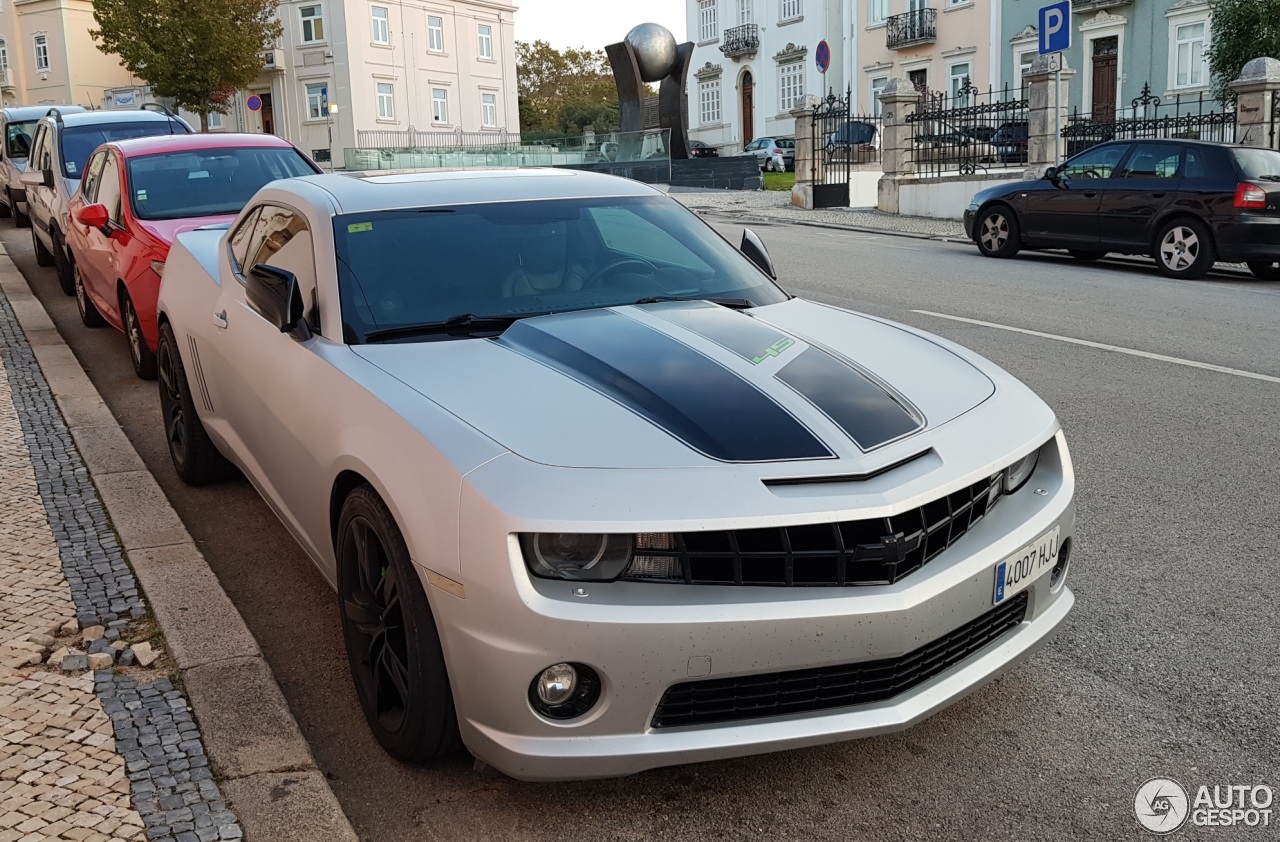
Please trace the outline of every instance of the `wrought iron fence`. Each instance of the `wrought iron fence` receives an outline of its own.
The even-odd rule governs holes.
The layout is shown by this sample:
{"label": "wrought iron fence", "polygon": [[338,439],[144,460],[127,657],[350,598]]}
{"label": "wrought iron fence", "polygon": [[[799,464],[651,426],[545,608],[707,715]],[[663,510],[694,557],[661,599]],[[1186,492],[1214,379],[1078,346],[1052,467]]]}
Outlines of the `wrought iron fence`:
{"label": "wrought iron fence", "polygon": [[617,132],[545,139],[522,144],[485,144],[473,146],[363,147],[343,149],[344,168],[352,171],[409,170],[448,168],[579,166],[606,163],[631,163],[670,166],[670,129],[657,129],[631,133]]}
{"label": "wrought iron fence", "polygon": [[869,165],[873,168],[881,162],[882,118],[876,115],[856,115],[851,110],[852,92],[848,90],[842,95],[836,95],[833,91],[815,105],[811,113],[811,146],[809,152],[810,182],[813,186],[814,207],[849,207],[849,180],[856,165]]}
{"label": "wrought iron fence", "polygon": [[1153,139],[1193,139],[1229,143],[1235,143],[1237,115],[1234,110],[1227,110],[1211,95],[1201,93],[1186,96],[1178,95],[1168,102],[1153,93],[1146,82],[1140,95],[1132,100],[1129,106],[1118,110],[1114,117],[1096,120],[1097,114],[1082,114],[1077,107],[1068,118],[1068,125],[1062,129],[1066,156],[1070,157],[1108,140]]}
{"label": "wrought iron fence", "polygon": [[988,88],[984,93],[965,79],[963,85],[950,95],[944,92],[925,93],[915,112],[907,117],[906,122],[911,128],[909,153],[917,174],[933,176],[954,173],[965,175],[997,169],[1019,167],[1027,162],[1029,130],[1027,96],[1024,88]]}
{"label": "wrought iron fence", "polygon": [[720,51],[727,57],[733,58],[756,53],[760,43],[760,27],[756,24],[744,24],[724,30]]}
{"label": "wrought iron fence", "polygon": [[935,41],[937,37],[937,9],[924,8],[886,17],[886,46],[891,50]]}
{"label": "wrought iron fence", "polygon": [[438,131],[434,132],[420,131],[411,127],[406,130],[357,130],[357,147],[364,149],[457,149],[499,147],[518,147],[521,143],[520,134],[516,132],[500,131]]}

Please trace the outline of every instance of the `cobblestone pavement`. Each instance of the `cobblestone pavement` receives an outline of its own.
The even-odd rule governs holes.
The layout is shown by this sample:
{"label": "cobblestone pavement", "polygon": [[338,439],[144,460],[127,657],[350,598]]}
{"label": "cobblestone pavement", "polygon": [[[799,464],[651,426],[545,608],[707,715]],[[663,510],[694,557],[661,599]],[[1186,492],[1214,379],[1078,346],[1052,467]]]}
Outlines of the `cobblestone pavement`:
{"label": "cobblestone pavement", "polygon": [[155,840],[159,842],[205,842],[240,839],[242,831],[217,789],[188,702],[159,670],[169,667],[162,649],[151,644],[142,596],[83,463],[6,298],[0,292],[0,842]]}
{"label": "cobblestone pavement", "polygon": [[930,236],[964,238],[963,226],[959,221],[889,214],[866,208],[806,210],[790,205],[790,193],[786,191],[725,191],[712,192],[672,192],[670,195],[691,209],[746,216],[750,218],[792,223],[812,223],[872,229]]}

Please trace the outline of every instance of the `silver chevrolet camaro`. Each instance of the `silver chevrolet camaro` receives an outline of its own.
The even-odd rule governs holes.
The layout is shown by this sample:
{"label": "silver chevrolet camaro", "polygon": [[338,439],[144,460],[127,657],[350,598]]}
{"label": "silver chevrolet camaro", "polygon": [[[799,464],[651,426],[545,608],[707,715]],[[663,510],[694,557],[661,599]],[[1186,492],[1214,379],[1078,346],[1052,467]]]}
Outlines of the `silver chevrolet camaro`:
{"label": "silver chevrolet camaro", "polygon": [[173,464],[187,483],[213,482],[240,468],[336,589],[355,688],[373,734],[393,757],[422,762],[464,745],[481,760],[516,779],[559,780],[623,775],[654,767],[820,744],[903,729],[938,711],[1033,653],[1062,624],[1075,600],[1066,585],[1074,526],[1073,467],[1055,414],[1019,381],[977,354],[913,328],[792,297],[778,287],[766,249],[749,231],[738,249],[662,192],[624,179],[564,170],[504,170],[364,177],[326,175],[275,182],[259,192],[231,226],[181,233],[168,258],[159,300],[159,391]]}

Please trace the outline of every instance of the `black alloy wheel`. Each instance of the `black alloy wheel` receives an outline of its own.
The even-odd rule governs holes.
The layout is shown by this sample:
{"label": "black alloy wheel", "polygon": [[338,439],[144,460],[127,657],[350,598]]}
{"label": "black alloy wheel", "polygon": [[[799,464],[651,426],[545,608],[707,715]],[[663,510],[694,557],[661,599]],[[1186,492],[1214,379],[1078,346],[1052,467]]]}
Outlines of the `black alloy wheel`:
{"label": "black alloy wheel", "polygon": [[156,357],[147,344],[135,306],[127,292],[123,291],[120,294],[124,329],[128,343],[130,358],[136,375],[143,380],[154,380],[157,375],[157,362]]}
{"label": "black alloy wheel", "polygon": [[387,506],[371,487],[363,484],[349,494],[342,507],[337,536],[338,592],[344,636],[355,690],[372,733],[390,756],[406,762],[423,762],[453,753],[461,744],[446,666],[433,614],[402,536]]}
{"label": "black alloy wheel", "polygon": [[1009,258],[1015,256],[1021,248],[1019,224],[1015,212],[1007,206],[997,205],[983,210],[977,218],[976,241],[981,253],[986,256],[996,258]]}
{"label": "black alloy wheel", "polygon": [[66,246],[59,231],[55,229],[50,229],[50,237],[55,268],[59,286],[66,295],[71,296],[75,294],[75,285],[70,260],[67,255]]}
{"label": "black alloy wheel", "polygon": [[157,360],[160,400],[166,439],[175,470],[184,483],[191,485],[201,485],[226,478],[234,472],[232,466],[218,451],[208,436],[196,411],[172,328],[168,323],[161,326]]}
{"label": "black alloy wheel", "polygon": [[1257,278],[1262,280],[1273,281],[1280,280],[1280,264],[1275,261],[1250,261],[1247,265],[1252,274]]}
{"label": "black alloy wheel", "polygon": [[97,328],[105,326],[106,322],[93,302],[89,297],[84,286],[82,275],[77,264],[73,264],[72,268],[77,306],[78,311],[83,324],[90,328]]}

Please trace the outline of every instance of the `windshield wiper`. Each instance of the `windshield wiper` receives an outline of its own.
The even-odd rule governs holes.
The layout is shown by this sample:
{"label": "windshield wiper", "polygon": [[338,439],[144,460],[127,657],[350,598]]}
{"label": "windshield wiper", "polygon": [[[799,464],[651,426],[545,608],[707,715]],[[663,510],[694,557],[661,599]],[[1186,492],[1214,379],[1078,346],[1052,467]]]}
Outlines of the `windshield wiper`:
{"label": "windshield wiper", "polygon": [[467,313],[452,316],[441,322],[428,323],[376,330],[366,334],[365,342],[375,342],[442,333],[454,333],[464,336],[471,336],[477,333],[501,333],[517,321],[526,318],[546,314],[544,313],[532,313],[504,316],[479,316]]}
{"label": "windshield wiper", "polygon": [[749,309],[756,306],[754,302],[743,298],[724,298],[693,296],[654,296],[641,299],[632,303],[638,305],[669,302],[696,301],[703,301],[733,309]]}
{"label": "windshield wiper", "polygon": [[1274,174],[1268,174],[1264,175],[1257,176],[1257,180],[1263,180],[1276,182],[1280,182],[1280,175]]}

